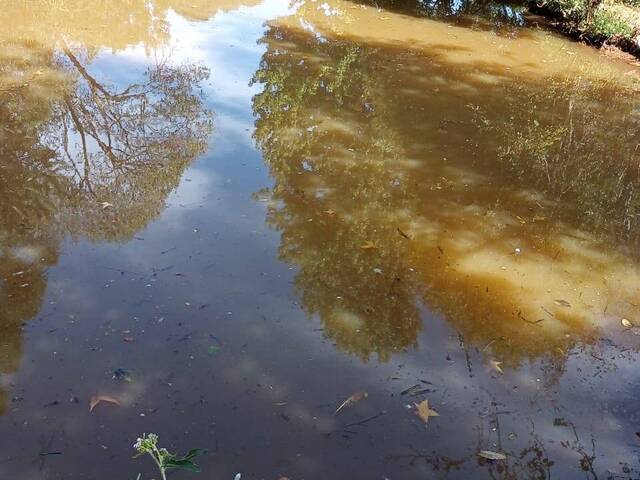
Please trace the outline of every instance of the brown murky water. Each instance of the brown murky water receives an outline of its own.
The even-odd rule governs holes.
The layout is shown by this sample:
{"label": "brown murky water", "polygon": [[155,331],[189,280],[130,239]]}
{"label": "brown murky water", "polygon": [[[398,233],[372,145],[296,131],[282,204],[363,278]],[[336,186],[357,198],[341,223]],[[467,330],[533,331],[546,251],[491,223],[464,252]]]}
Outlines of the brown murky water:
{"label": "brown murky water", "polygon": [[[640,70],[557,36],[518,6],[436,3],[400,8],[392,1],[375,5],[343,1],[138,1],[9,0],[0,16],[0,199],[0,478],[16,480],[156,477],[147,459],[133,459],[132,443],[144,432],[156,432],[171,451],[204,447],[201,478],[279,479],[350,478],[356,479],[471,478],[529,479],[639,478],[640,304]],[[414,406],[425,399],[439,415],[424,424]],[[93,395],[110,395],[122,404],[88,407]],[[354,391],[369,395],[334,415],[336,408]],[[484,449],[506,455],[506,460],[490,461],[477,454]]]}

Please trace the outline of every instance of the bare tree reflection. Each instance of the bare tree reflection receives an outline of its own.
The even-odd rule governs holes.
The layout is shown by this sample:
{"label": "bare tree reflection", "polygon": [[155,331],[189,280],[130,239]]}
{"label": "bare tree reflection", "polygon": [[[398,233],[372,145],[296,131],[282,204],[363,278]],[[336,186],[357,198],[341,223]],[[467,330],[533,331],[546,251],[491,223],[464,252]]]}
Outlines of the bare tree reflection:
{"label": "bare tree reflection", "polygon": [[[158,62],[147,70],[138,82],[123,86],[110,85],[90,72],[91,53],[81,47],[65,47],[60,53],[23,43],[17,45],[24,52],[19,63],[10,58],[0,60],[0,71],[5,73],[5,87],[0,93],[0,179],[0,287],[2,343],[0,347],[0,374],[16,370],[21,354],[22,323],[37,315],[46,290],[46,268],[56,263],[60,241],[67,235],[95,240],[125,241],[162,211],[168,194],[178,185],[181,175],[194,158],[205,151],[212,126],[212,114],[207,110],[199,84],[210,75],[207,69],[194,65],[171,65],[168,61]],[[28,83],[10,82],[19,78],[30,78]]]}

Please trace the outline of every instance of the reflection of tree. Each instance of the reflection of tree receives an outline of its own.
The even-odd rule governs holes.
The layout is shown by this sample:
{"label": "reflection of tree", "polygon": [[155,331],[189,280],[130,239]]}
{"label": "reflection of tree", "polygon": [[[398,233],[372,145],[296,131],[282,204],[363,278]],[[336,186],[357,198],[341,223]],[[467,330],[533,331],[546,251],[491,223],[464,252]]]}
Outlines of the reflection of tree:
{"label": "reflection of tree", "polygon": [[[596,464],[604,457],[598,455],[596,441],[592,434],[586,443],[572,421],[557,416],[553,421],[553,428],[560,431],[563,439],[559,441],[549,441],[536,432],[537,425],[530,421],[530,432],[523,428],[506,436],[500,425],[499,414],[493,413],[476,425],[478,436],[474,452],[470,454],[452,455],[444,455],[439,452],[442,446],[438,449],[416,448],[410,445],[408,451],[389,456],[387,460],[417,467],[426,467],[433,475],[428,478],[450,478],[451,472],[460,472],[463,476],[471,474],[474,478],[479,476],[479,471],[483,471],[483,477],[498,480],[547,480],[553,478],[579,478],[594,479],[601,478]],[[504,459],[495,461],[485,458],[479,453],[484,450],[504,454]],[[636,478],[637,470],[627,463],[621,463],[627,478]],[[608,479],[622,478],[609,470]]]}
{"label": "reflection of tree", "polygon": [[[326,332],[340,347],[366,358],[376,351],[382,359],[415,343],[420,327],[418,306],[421,302],[447,319],[467,344],[494,354],[507,365],[516,365],[525,359],[548,356],[556,367],[550,375],[561,372],[568,353],[578,341],[592,342],[597,336],[596,325],[608,295],[626,297],[638,280],[627,278],[628,258],[598,247],[596,228],[580,234],[578,229],[587,227],[572,209],[575,198],[562,208],[529,188],[528,177],[512,174],[495,157],[509,145],[503,136],[486,137],[486,126],[477,127],[477,104],[488,108],[490,124],[509,123],[518,129],[524,122],[509,115],[521,99],[510,82],[491,88],[468,67],[451,66],[436,48],[426,57],[396,46],[355,44],[347,40],[312,35],[293,26],[271,26],[263,40],[267,47],[255,79],[264,89],[254,99],[256,138],[275,181],[268,221],[282,232],[281,257],[301,268],[295,282],[306,311],[320,315]],[[557,112],[551,87],[533,80],[521,86],[538,95],[537,112]],[[619,288],[615,282],[602,291],[602,276],[628,280],[629,287]],[[488,75],[503,75],[498,66],[481,64],[480,71]],[[588,175],[588,166],[579,173]]]}
{"label": "reflection of tree", "polygon": [[[66,95],[56,110],[54,132],[47,132],[47,139],[62,156],[57,160],[74,186],[78,211],[73,216],[83,220],[82,233],[96,239],[106,238],[112,240],[129,237],[162,210],[164,199],[176,187],[182,172],[193,158],[204,151],[211,124],[210,116],[203,109],[201,96],[193,92],[194,87],[209,75],[207,69],[195,66],[172,67],[161,63],[147,70],[145,82],[130,85],[121,91],[115,91],[97,81],[83,66],[70,50],[65,50],[65,55],[69,59],[68,70],[79,73],[75,95]],[[101,201],[113,205],[113,214],[118,217],[114,224],[110,215],[82,215],[87,208],[95,210]],[[72,148],[74,137],[77,148]]]}
{"label": "reflection of tree", "polygon": [[516,2],[496,2],[492,0],[435,0],[417,1],[395,0],[357,0],[361,3],[397,12],[406,13],[417,16],[453,20],[466,23],[474,20],[474,25],[479,26],[485,25],[493,27],[514,26],[520,26],[524,24],[524,18],[525,6]]}
{"label": "reflection of tree", "polygon": [[[606,90],[598,91],[579,78],[551,84],[549,94],[554,100],[554,110],[531,118],[531,112],[538,100],[520,87],[515,94],[520,101],[512,107],[513,122],[488,122],[487,133],[496,135],[500,139],[499,158],[521,184],[535,185],[569,211],[569,215],[580,219],[580,226],[611,238],[635,253],[640,242],[640,171],[638,167],[640,152],[637,133],[640,128],[640,118],[633,110],[633,102],[625,102],[629,90],[612,85]],[[612,101],[619,105],[613,113],[607,107]]]}
{"label": "reflection of tree", "polygon": [[[272,29],[266,41],[268,48],[254,81],[264,83],[264,91],[254,98],[254,110],[258,116],[255,136],[276,179],[273,196],[284,207],[270,209],[270,222],[283,232],[282,258],[299,266],[301,270],[295,281],[308,313],[318,313],[325,323],[326,334],[337,341],[339,346],[366,359],[374,352],[384,359],[414,343],[419,329],[418,309],[413,299],[412,287],[403,281],[408,267],[403,262],[404,239],[396,232],[396,227],[385,222],[386,211],[401,198],[399,184],[388,166],[394,157],[395,135],[384,122],[385,104],[378,97],[382,92],[366,49],[343,43],[317,44],[313,39],[289,36],[285,30]],[[278,40],[295,41],[300,50],[292,51],[278,48]],[[367,242],[381,243],[390,248],[362,248]],[[361,135],[368,140],[365,144],[354,141],[354,135]],[[389,195],[395,181],[399,194]],[[355,123],[363,115],[369,120],[365,123]],[[354,125],[358,132],[343,130]],[[330,118],[336,118],[336,124],[326,123]],[[345,208],[333,213],[337,205]]]}
{"label": "reflection of tree", "polygon": [[118,88],[102,81],[88,69],[92,53],[79,47],[68,47],[59,52],[36,47],[28,42],[18,42],[12,45],[23,53],[20,63],[9,57],[0,59],[0,141],[0,288],[2,345],[0,351],[0,372],[14,372],[20,357],[22,323],[37,315],[46,289],[46,268],[56,263],[58,246],[65,235],[88,237],[93,240],[127,240],[162,211],[167,195],[177,186],[183,172],[194,158],[205,150],[212,125],[210,112],[205,108],[198,84],[209,75],[206,69],[191,65],[174,66],[162,62],[150,67],[139,82]]}

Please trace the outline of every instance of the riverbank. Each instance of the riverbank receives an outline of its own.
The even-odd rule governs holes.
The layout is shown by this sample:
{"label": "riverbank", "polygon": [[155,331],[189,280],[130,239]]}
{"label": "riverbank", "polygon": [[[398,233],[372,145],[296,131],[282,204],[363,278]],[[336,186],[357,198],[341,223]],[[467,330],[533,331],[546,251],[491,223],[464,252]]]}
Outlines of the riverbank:
{"label": "riverbank", "polygon": [[618,49],[640,59],[640,0],[544,0],[531,2],[530,10],[551,19],[554,26],[573,37],[598,47],[613,50]]}

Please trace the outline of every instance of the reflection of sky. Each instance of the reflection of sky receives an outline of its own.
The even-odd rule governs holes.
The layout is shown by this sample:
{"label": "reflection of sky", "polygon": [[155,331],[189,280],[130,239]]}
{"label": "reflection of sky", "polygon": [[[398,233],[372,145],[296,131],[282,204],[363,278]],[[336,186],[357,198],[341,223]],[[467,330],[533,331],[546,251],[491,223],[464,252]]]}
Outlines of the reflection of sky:
{"label": "reflection of sky", "polygon": [[[606,350],[607,360],[619,370],[598,377],[598,364],[585,352],[571,356],[561,385],[547,389],[541,385],[541,366],[535,363],[499,376],[487,369],[485,354],[469,346],[468,353],[443,319],[424,311],[426,328],[418,340],[419,348],[384,364],[364,364],[335,349],[330,340],[324,338],[319,320],[308,321],[291,284],[295,273],[278,259],[279,235],[264,224],[264,205],[251,199],[251,194],[271,183],[251,136],[254,121],[250,102],[258,87],[248,85],[265,49],[259,42],[266,19],[288,12],[286,1],[268,0],[257,6],[219,13],[206,22],[191,22],[170,14],[172,44],[156,54],[176,63],[201,62],[211,69],[211,79],[203,86],[215,118],[210,150],[187,171],[159,217],[127,244],[93,245],[83,241],[65,243],[58,266],[49,272],[49,287],[41,316],[27,327],[25,354],[13,393],[22,399],[8,424],[0,424],[0,434],[17,438],[5,454],[9,458],[21,458],[23,446],[37,460],[42,435],[55,439],[49,449],[64,449],[63,463],[52,458],[48,468],[80,478],[98,478],[107,464],[114,477],[129,479],[140,465],[131,461],[130,445],[137,434],[155,430],[174,448],[207,447],[212,453],[202,461],[207,478],[232,478],[236,470],[247,474],[242,478],[323,478],[423,478],[430,473],[425,464],[395,463],[386,456],[420,452],[467,459],[468,465],[451,479],[485,474],[475,466],[475,447],[518,453],[532,428],[542,439],[562,478],[573,478],[580,456],[558,442],[573,438],[569,430],[552,425],[558,416],[581,424],[580,439],[590,453],[590,432],[596,432],[601,465],[620,470],[617,462],[633,458],[633,428],[640,419],[632,404],[639,374],[636,363]],[[116,55],[104,52],[90,67],[95,75],[123,85],[139,79],[148,54],[141,45]],[[430,402],[440,414],[426,429],[407,407],[416,399],[398,393],[422,379],[431,382]],[[86,413],[87,398],[99,391],[122,393],[128,402],[120,409],[101,409],[91,416]],[[339,417],[332,416],[337,402],[360,388],[371,394],[359,407]],[[0,463],[0,478],[45,478],[29,462],[25,476],[16,462]],[[381,413],[386,415],[349,435],[340,435],[340,425]],[[116,384],[110,376],[116,368],[132,369],[137,378],[131,386]],[[502,444],[497,446],[491,410],[509,411],[501,416]],[[213,343],[221,345],[219,357],[211,357],[206,350]],[[131,344],[122,342],[122,331],[131,331],[136,340]],[[482,426],[488,439],[478,446],[478,429]],[[42,406],[59,400],[55,410]],[[67,399],[79,396],[81,406]]]}

